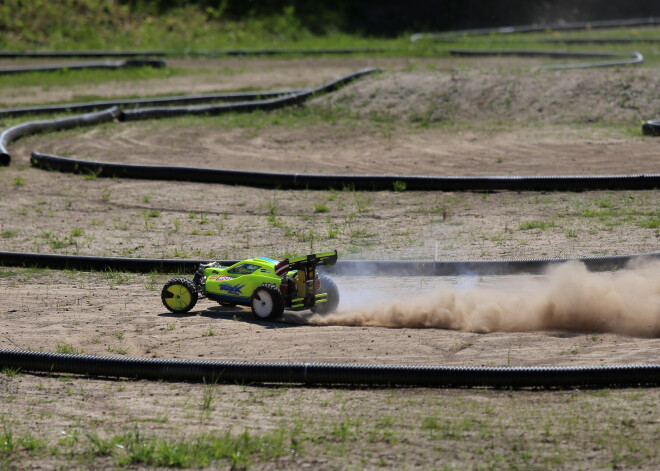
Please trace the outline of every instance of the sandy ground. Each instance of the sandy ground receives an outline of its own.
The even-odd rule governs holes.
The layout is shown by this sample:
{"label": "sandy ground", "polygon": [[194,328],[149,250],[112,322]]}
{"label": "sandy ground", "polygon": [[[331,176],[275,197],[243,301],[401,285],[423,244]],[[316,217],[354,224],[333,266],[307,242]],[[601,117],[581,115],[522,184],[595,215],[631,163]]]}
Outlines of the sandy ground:
{"label": "sandy ground", "polygon": [[[442,175],[640,173],[657,171],[656,140],[634,136],[614,127],[577,127],[563,122],[581,112],[582,101],[550,112],[542,125],[496,127],[490,114],[511,108],[505,101],[492,101],[495,91],[517,77],[518,99],[510,106],[519,107],[531,96],[545,96],[557,77],[555,71],[529,77],[519,71],[497,74],[492,68],[396,72],[412,60],[379,58],[391,69],[309,104],[311,110],[339,107],[348,118],[330,122],[267,124],[252,129],[205,119],[122,123],[25,138],[11,145],[13,164],[0,175],[4,188],[0,215],[4,250],[153,257],[243,258],[260,254],[272,256],[333,248],[352,258],[424,259],[568,257],[657,251],[659,233],[652,223],[657,216],[657,192],[520,193],[314,192],[264,190],[216,185],[83,178],[27,168],[29,151],[35,150],[98,160],[251,169],[336,173],[413,173]],[[175,320],[196,339],[193,357],[230,358],[199,332],[236,315],[245,322],[229,322],[242,346],[227,344],[235,359],[306,360],[313,355],[319,361],[382,361],[427,364],[493,364],[510,350],[511,334],[480,335],[439,330],[416,331],[341,327],[308,327],[304,317],[281,329],[252,322],[249,314],[207,308],[198,315]],[[94,290],[94,296],[109,296],[92,302],[120,329],[124,312],[143,312],[146,298],[148,326],[133,327],[144,332],[128,350],[142,356],[152,347],[160,355],[176,355],[183,339],[168,330],[161,345],[150,330],[174,321],[161,311],[157,286],[144,293],[144,283],[125,283],[134,293],[119,294],[119,304],[110,300],[115,290]],[[247,82],[259,79],[292,86],[309,85],[366,64],[365,59],[302,61],[231,60],[221,66],[238,68],[231,77]],[[563,361],[625,361],[627,346],[605,355],[610,345],[629,341],[607,336],[586,345],[600,352],[568,359],[563,354],[584,338],[543,333],[520,334],[520,343],[531,347],[523,356],[526,364],[559,364]],[[551,103],[575,94],[601,85],[628,90],[633,96],[652,93],[639,84],[648,71],[574,71],[563,83],[554,85]],[[455,86],[466,93],[458,117],[484,109],[471,126],[406,126],[406,113],[433,99],[444,101]],[[78,301],[65,309],[78,316],[87,286],[74,294],[60,274],[48,275],[48,291]],[[384,287],[417,283],[416,278],[399,282],[377,278],[364,282],[342,281],[341,287],[391,297]],[[90,343],[98,334],[81,325],[79,338],[63,331],[61,337],[93,353],[102,353]],[[7,288],[18,318],[35,310],[21,293],[22,283]],[[53,349],[33,326],[31,339],[8,330],[5,334],[26,347]],[[383,126],[349,117],[388,110],[403,119]],[[178,66],[218,68],[217,61],[181,61]],[[641,348],[631,357],[638,361],[655,357],[652,349]],[[369,351],[342,351],[341,345],[369,345]],[[456,345],[481,343],[486,338],[488,346],[456,350]],[[121,86],[105,84],[107,95],[122,94]],[[514,120],[530,119],[537,111],[519,112]],[[658,106],[658,97],[650,94],[647,109]],[[342,342],[342,337],[362,334],[357,342]],[[413,60],[417,68],[428,67],[429,60]],[[135,303],[132,309],[120,309],[121,303]],[[47,312],[33,313],[43,323]],[[167,86],[179,87],[176,76]],[[186,78],[195,87],[197,75]],[[44,332],[51,334],[55,319]],[[548,348],[533,349],[541,341]],[[460,100],[455,89],[450,100]],[[631,79],[623,85],[622,73]],[[479,93],[475,84],[486,84]],[[405,297],[406,289],[393,296]]]}
{"label": "sandy ground", "polygon": [[[389,59],[329,59],[316,61],[232,60],[219,66],[214,62],[180,62],[179,66],[236,68],[219,88],[206,72],[143,83],[102,84],[72,91],[62,87],[1,90],[2,106],[21,103],[66,101],[78,94],[122,95],[206,91],[226,89],[312,85],[362,66],[380,64],[390,68],[385,74],[356,83],[334,96],[317,98],[311,108],[337,107],[352,117],[336,121],[240,128],[214,121],[121,123],[23,139],[11,145],[13,164],[0,172],[1,250],[147,257],[238,258],[259,255],[282,257],[289,253],[338,248],[341,254],[353,258],[497,258],[582,256],[657,251],[658,192],[506,193],[283,192],[214,185],[99,179],[49,173],[28,167],[30,150],[99,160],[324,173],[406,173],[466,175],[632,173],[657,172],[657,141],[621,129],[613,123],[591,127],[588,118],[576,125],[576,114],[627,106],[620,99],[590,106],[589,100],[551,109],[541,120],[537,111],[520,112],[533,94],[534,80],[504,72],[499,79],[489,60],[470,70],[456,62]],[[632,335],[609,325],[593,330],[569,325],[517,332],[471,328],[388,328],[381,325],[319,325],[310,314],[286,314],[282,322],[258,322],[247,309],[220,307],[205,299],[187,316],[173,316],[161,306],[160,289],[169,276],[114,273],[85,273],[1,268],[0,286],[3,302],[0,347],[54,351],[65,343],[78,352],[100,355],[217,360],[478,365],[566,365],[656,362],[660,346],[657,336],[658,281],[651,275],[645,291],[653,317],[648,330]],[[50,400],[68,388],[84,390],[68,408],[33,423],[50,425],[49,437],[79,421],[120,430],[137,418],[159,417],[166,402],[182,400],[171,408],[166,426],[152,420],[148,430],[197,432],[199,425],[188,416],[185,401],[199,402],[199,388],[132,381],[127,392],[114,394],[115,383],[32,377],[2,383],[6,403],[21,397],[10,407],[20,423],[31,419],[30,401]],[[403,277],[337,277],[344,311],[372,309],[381,300],[416,301],[426,295],[471,287],[495,294],[506,288],[524,294],[527,283],[549,284],[548,277],[431,279]],[[630,91],[637,105],[622,121],[625,128],[641,116],[660,111],[657,87],[643,87],[643,77],[656,71],[567,73],[564,90],[554,73],[534,76],[539,96],[554,82],[557,104],[586,83],[605,81]],[[432,112],[422,119],[434,87],[439,104],[451,83],[452,67],[465,91],[482,81],[495,90],[513,85],[512,101],[465,99],[454,124],[438,125],[445,118]],[[273,426],[275,419],[257,409],[235,413],[223,405],[215,414],[226,418],[217,423],[246,425],[249,415],[260,430]],[[395,108],[394,92],[418,82],[420,91],[398,97],[407,109]],[[407,460],[409,468],[430,466],[434,455],[420,450],[419,461]],[[383,122],[359,118],[388,111],[396,117]],[[304,463],[332,469],[342,468],[341,459],[325,463]],[[224,394],[240,397],[240,387],[227,386]],[[427,395],[412,393],[422,411]],[[321,402],[334,393],[321,390],[314,393]],[[385,91],[378,100],[370,98],[378,87]],[[586,310],[579,315],[603,316],[602,312]],[[433,295],[419,309],[433,307]],[[419,126],[419,119],[431,120],[430,127]],[[153,402],[134,398],[155,395]],[[449,96],[453,107],[461,94]],[[498,115],[509,117],[503,124],[496,121]],[[511,126],[529,118],[532,124]],[[364,467],[378,466],[374,457]],[[467,119],[481,108],[484,114]],[[36,393],[43,386],[52,393]]]}

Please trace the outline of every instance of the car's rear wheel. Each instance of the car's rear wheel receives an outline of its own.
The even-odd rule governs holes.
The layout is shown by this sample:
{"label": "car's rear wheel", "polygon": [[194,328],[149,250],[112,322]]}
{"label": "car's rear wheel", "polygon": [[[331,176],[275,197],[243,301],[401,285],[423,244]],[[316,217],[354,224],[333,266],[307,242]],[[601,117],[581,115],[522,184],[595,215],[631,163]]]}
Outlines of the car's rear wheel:
{"label": "car's rear wheel", "polygon": [[164,305],[167,309],[174,313],[185,313],[191,310],[195,305],[198,299],[198,293],[193,283],[185,278],[173,278],[165,284],[161,293],[161,298]]}
{"label": "car's rear wheel", "polygon": [[274,284],[264,283],[255,289],[251,298],[250,304],[253,312],[256,317],[263,320],[270,320],[279,318],[282,316],[284,309],[284,300],[279,289]]}
{"label": "car's rear wheel", "polygon": [[340,298],[339,295],[339,291],[333,280],[325,276],[319,276],[321,287],[320,292],[327,292],[327,301],[322,303],[316,304],[309,309],[314,313],[322,315],[330,314],[336,310],[338,306]]}

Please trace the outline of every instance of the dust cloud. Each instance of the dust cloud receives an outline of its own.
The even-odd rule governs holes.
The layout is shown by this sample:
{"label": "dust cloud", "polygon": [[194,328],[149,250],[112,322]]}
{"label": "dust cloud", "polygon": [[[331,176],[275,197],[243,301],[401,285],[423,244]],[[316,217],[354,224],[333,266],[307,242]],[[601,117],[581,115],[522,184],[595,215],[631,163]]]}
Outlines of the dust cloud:
{"label": "dust cloud", "polygon": [[341,307],[340,311],[324,317],[316,316],[310,319],[310,323],[318,325],[373,326],[397,328],[432,328],[462,330],[483,333],[498,331],[516,332],[542,330],[565,330],[585,332],[607,332],[647,337],[660,337],[660,261],[641,261],[615,272],[597,273],[589,272],[582,263],[571,262],[550,268],[544,278],[524,277],[502,287],[445,287],[428,292],[385,300],[367,307]]}

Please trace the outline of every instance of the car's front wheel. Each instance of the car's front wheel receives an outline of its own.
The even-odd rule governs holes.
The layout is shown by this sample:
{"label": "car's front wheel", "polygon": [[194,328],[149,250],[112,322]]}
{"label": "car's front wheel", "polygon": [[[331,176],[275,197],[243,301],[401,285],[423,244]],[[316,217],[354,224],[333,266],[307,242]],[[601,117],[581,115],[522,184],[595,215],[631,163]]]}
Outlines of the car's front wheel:
{"label": "car's front wheel", "polygon": [[185,278],[173,278],[164,285],[161,295],[161,298],[164,305],[167,309],[174,313],[185,313],[191,310],[195,305],[198,299],[198,293],[193,283]]}
{"label": "car's front wheel", "polygon": [[250,304],[253,312],[256,317],[263,320],[270,320],[279,318],[282,316],[284,309],[284,300],[279,289],[274,284],[264,283],[255,289],[251,298]]}

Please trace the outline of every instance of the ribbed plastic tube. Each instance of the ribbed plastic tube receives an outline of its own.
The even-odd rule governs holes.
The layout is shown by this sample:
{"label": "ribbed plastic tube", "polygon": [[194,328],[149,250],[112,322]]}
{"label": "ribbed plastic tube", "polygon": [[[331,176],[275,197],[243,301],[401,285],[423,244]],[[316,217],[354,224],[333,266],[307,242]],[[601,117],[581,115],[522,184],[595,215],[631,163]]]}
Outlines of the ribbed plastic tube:
{"label": "ribbed plastic tube", "polygon": [[[332,273],[339,275],[362,276],[380,275],[415,276],[507,275],[526,273],[539,274],[550,266],[573,261],[582,262],[590,271],[611,271],[622,268],[633,259],[660,259],[660,251],[641,254],[574,258],[549,258],[498,260],[461,260],[443,261],[421,260],[340,260],[332,267],[326,269]],[[184,272],[193,273],[200,263],[206,263],[210,260],[161,259],[83,256],[13,252],[0,252],[0,266],[31,267],[84,270],[111,270],[143,273],[156,272]],[[215,260],[223,266],[230,266],[238,260]]]}
{"label": "ribbed plastic tube", "polygon": [[360,77],[379,71],[380,69],[373,67],[367,67],[334,79],[320,86],[313,88],[300,89],[294,93],[278,97],[224,104],[191,106],[166,106],[146,107],[123,111],[116,106],[98,112],[58,119],[26,122],[9,128],[0,134],[0,166],[7,166],[11,162],[11,157],[7,147],[12,141],[26,135],[59,130],[79,126],[87,126],[115,119],[123,121],[129,121],[160,118],[187,115],[211,115],[234,111],[247,111],[276,109],[297,104],[317,94],[333,91],[346,84]]}
{"label": "ribbed plastic tube", "polygon": [[424,366],[369,364],[277,363],[194,361],[90,356],[14,350],[0,350],[0,367],[19,368],[24,371],[75,374],[95,376],[122,377],[159,380],[236,383],[244,384],[259,383],[275,383],[321,385],[363,385],[453,387],[562,387],[631,386],[657,385],[660,381],[660,364],[557,367],[492,367]]}
{"label": "ribbed plastic tube", "polygon": [[498,190],[519,191],[575,191],[611,189],[636,190],[660,188],[660,174],[620,175],[510,176],[457,176],[346,174],[308,174],[248,171],[192,167],[125,164],[78,160],[33,152],[31,162],[33,167],[64,172],[92,173],[100,177],[109,177],[182,181],[239,185],[268,188],[297,189],[334,189],[347,187],[359,190],[392,190],[401,185],[408,191],[494,191]]}

